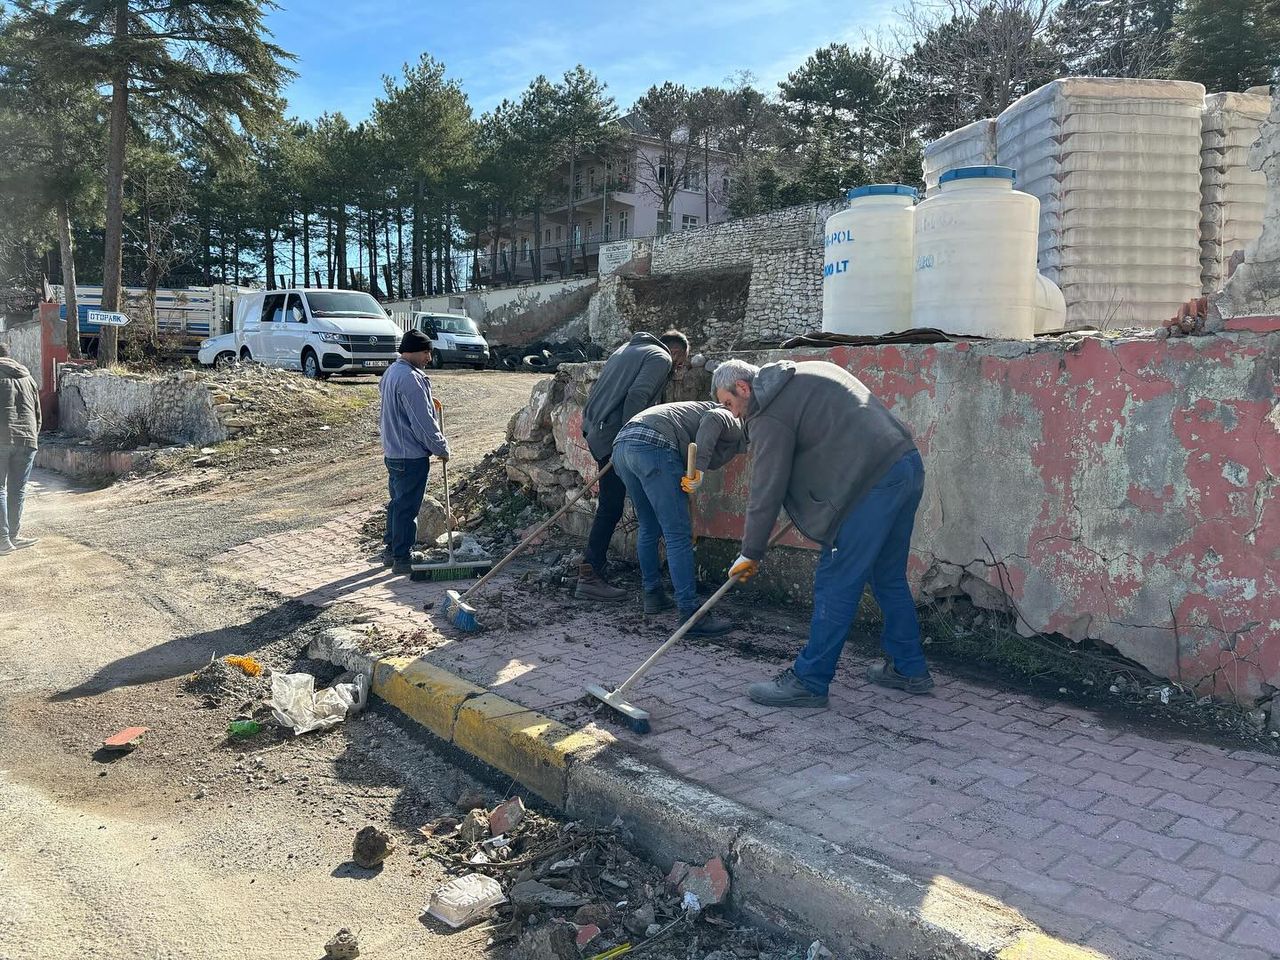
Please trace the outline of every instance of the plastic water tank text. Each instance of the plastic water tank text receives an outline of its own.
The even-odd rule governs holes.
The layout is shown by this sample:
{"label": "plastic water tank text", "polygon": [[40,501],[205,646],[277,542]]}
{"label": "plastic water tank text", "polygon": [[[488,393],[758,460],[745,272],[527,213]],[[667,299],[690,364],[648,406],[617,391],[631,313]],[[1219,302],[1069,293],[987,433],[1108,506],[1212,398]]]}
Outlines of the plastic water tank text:
{"label": "plastic water tank text", "polygon": [[823,276],[828,277],[846,272],[848,271],[850,261],[847,259],[825,264],[823,271]]}

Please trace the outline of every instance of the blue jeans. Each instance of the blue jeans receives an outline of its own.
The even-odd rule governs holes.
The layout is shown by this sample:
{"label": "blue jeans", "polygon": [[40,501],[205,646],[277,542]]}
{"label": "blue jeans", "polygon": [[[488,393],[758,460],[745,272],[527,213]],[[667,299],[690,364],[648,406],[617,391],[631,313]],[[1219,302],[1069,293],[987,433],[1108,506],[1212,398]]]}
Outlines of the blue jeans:
{"label": "blue jeans", "polygon": [[823,548],[815,576],[814,605],[809,641],[793,667],[798,678],[814,693],[825,694],[835,673],[836,666],[859,607],[865,584],[869,581],[884,620],[881,644],[900,675],[911,677],[927,673],[915,604],[905,575],[915,514],[923,492],[924,468],[918,451],[904,455],[852,510],[839,529],[833,546]]}
{"label": "blue jeans", "polygon": [[417,534],[417,517],[423,503],[429,472],[429,458],[403,459],[384,458],[389,477],[389,499],[384,540],[393,560],[408,562]]}
{"label": "blue jeans", "polygon": [[36,450],[31,448],[15,447],[0,450],[0,542],[18,538],[25,497],[26,487],[34,464]]}
{"label": "blue jeans", "polygon": [[695,568],[688,497],[679,486],[685,468],[676,449],[625,438],[614,446],[612,461],[615,470],[624,482],[639,522],[637,549],[645,591],[656,591],[662,587],[657,545],[660,537],[665,541],[668,566],[679,610],[687,615],[697,608]]}

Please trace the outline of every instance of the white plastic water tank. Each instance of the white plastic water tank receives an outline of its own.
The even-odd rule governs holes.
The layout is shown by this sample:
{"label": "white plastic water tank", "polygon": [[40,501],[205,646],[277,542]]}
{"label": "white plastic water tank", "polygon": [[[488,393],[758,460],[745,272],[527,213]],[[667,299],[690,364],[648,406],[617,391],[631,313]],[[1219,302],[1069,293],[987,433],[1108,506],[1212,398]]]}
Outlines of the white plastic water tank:
{"label": "white plastic water tank", "polygon": [[1067,312],[1064,295],[1058,286],[1042,274],[1036,273],[1036,296],[1034,333],[1039,334],[1049,331],[1058,331],[1066,328]]}
{"label": "white plastic water tank", "polygon": [[848,208],[829,217],[825,226],[824,249],[822,330],[833,333],[872,336],[908,330],[911,322],[913,208],[918,194],[914,187],[898,184],[871,184],[848,191]]}
{"label": "white plastic water tank", "polygon": [[1013,190],[1014,170],[1004,166],[980,166],[953,169],[940,176],[938,193],[920,203],[915,210],[913,252],[912,327],[935,327],[949,333],[1007,339],[1032,338],[1035,328],[1037,238],[1040,202],[1033,196]]}

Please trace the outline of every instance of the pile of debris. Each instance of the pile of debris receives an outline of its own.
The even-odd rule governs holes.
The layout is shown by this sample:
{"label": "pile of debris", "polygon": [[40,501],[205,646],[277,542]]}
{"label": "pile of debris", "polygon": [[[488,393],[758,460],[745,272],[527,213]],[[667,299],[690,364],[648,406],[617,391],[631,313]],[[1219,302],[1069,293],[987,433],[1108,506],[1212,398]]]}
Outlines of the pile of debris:
{"label": "pile of debris", "polygon": [[254,663],[251,658],[213,658],[205,667],[186,677],[181,683],[181,689],[186,693],[200,698],[203,707],[212,709],[228,705],[256,705],[270,698],[270,681],[260,667],[255,671],[238,661],[242,659]]}
{"label": "pile of debris", "polygon": [[496,345],[492,348],[493,362],[499,369],[554,373],[562,363],[572,363],[604,359],[606,355],[604,348],[594,342],[576,339],[556,342],[541,341],[519,346]]}
{"label": "pile of debris", "polygon": [[725,957],[793,957],[795,947],[742,928],[722,916],[731,885],[726,868],[717,857],[703,866],[677,862],[668,875],[628,851],[629,835],[619,819],[611,829],[598,829],[576,822],[561,825],[526,808],[519,796],[487,810],[478,796],[459,800],[459,815],[442,817],[422,827],[419,855],[437,860],[457,877],[436,891],[428,905],[426,913],[456,929],[491,916],[489,944],[513,943],[515,960],[568,960],[635,953],[659,944],[671,955],[704,957],[732,938],[735,947]]}

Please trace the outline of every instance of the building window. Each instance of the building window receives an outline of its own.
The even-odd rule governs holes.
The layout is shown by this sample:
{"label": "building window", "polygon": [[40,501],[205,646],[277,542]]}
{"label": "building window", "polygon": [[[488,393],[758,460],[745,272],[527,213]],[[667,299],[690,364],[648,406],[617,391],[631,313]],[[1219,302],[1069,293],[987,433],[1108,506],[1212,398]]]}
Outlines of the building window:
{"label": "building window", "polygon": [[612,215],[606,214],[604,218],[603,237],[605,241],[611,241],[612,223]]}
{"label": "building window", "polygon": [[583,172],[581,168],[575,170],[573,189],[574,197],[580,196],[582,192]]}
{"label": "building window", "polygon": [[659,163],[657,170],[657,185],[668,185],[668,166],[664,163]]}
{"label": "building window", "polygon": [[575,246],[581,243],[581,224],[574,224],[572,231],[572,242]]}
{"label": "building window", "polygon": [[545,231],[544,242],[546,244],[551,244],[551,229],[548,227]]}
{"label": "building window", "polygon": [[703,182],[701,169],[697,164],[691,162],[688,166],[683,181],[683,185],[684,189],[696,191],[702,189]]}
{"label": "building window", "polygon": [[597,182],[596,171],[596,167],[590,167],[588,173],[588,182],[589,188],[593,193],[596,188]]}
{"label": "building window", "polygon": [[672,218],[670,211],[663,211],[659,210],[657,214],[657,233],[660,237],[671,232]]}
{"label": "building window", "polygon": [[730,177],[726,175],[722,179],[722,200],[727,201],[731,191],[732,182]]}
{"label": "building window", "polygon": [[625,239],[629,237],[629,225],[628,218],[629,216],[627,211],[620,211],[618,215],[619,229],[618,233],[619,239]]}
{"label": "building window", "polygon": [[563,226],[557,225],[555,229],[555,239],[557,243],[563,240]]}
{"label": "building window", "polygon": [[686,230],[698,227],[698,220],[697,216],[685,215],[682,218],[681,230]]}
{"label": "building window", "polygon": [[528,237],[522,237],[520,243],[520,257],[521,261],[527,261],[529,258],[529,241]]}

